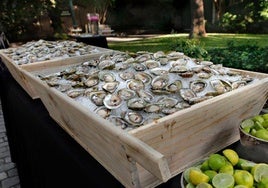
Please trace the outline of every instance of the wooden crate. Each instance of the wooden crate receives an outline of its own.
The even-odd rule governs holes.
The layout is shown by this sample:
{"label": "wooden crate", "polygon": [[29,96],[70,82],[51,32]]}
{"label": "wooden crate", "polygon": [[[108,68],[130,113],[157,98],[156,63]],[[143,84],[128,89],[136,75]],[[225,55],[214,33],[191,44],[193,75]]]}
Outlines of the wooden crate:
{"label": "wooden crate", "polygon": [[99,52],[87,54],[88,55],[77,56],[66,58],[60,58],[44,61],[36,62],[20,65],[18,65],[10,58],[3,52],[6,50],[0,50],[0,56],[2,60],[2,61],[6,66],[13,77],[21,86],[31,97],[33,99],[39,98],[38,94],[21,72],[22,69],[31,70],[35,70],[37,66],[38,67],[44,69],[47,67],[50,67],[50,64],[53,64],[53,66],[59,66],[68,65],[72,63],[76,63],[83,62],[90,58],[99,56],[102,54],[108,53],[112,53],[113,51],[114,50],[104,49],[106,48],[95,47]]}
{"label": "wooden crate", "polygon": [[[177,112],[128,132],[118,129],[108,121],[97,116],[88,109],[54,88],[52,88],[35,76],[36,73],[44,71],[31,69],[31,71],[22,70],[22,74],[31,82],[49,112],[51,117],[56,120],[61,127],[69,134],[97,160],[116,178],[126,187],[154,187],[168,180],[172,177],[179,174],[188,167],[207,156],[220,150],[239,140],[239,125],[240,121],[260,112],[268,98],[268,75],[260,73],[238,70],[234,70],[245,74],[261,79],[254,83],[221,95],[191,106],[191,107]],[[53,66],[50,70],[53,72]]]}

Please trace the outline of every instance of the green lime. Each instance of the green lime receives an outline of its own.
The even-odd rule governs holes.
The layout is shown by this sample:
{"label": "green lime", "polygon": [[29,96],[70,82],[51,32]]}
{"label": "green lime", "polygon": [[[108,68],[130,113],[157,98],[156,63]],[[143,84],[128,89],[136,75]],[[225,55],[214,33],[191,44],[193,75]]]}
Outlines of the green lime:
{"label": "green lime", "polygon": [[233,174],[235,181],[235,183],[238,185],[244,185],[250,188],[253,186],[254,181],[253,177],[251,173],[245,170],[235,170],[234,175]]}
{"label": "green lime", "polygon": [[205,173],[208,177],[209,175],[209,182],[212,182],[213,177],[217,174],[217,172],[213,170],[208,170],[204,171],[204,175]]}
{"label": "green lime", "polygon": [[263,123],[257,122],[256,122],[253,128],[258,131],[259,130],[264,129],[263,125],[261,124]]}
{"label": "green lime", "polygon": [[231,175],[233,175],[234,171],[234,167],[233,166],[230,162],[226,162],[226,165],[222,166],[219,170],[219,173],[227,173]]}
{"label": "green lime", "polygon": [[241,130],[245,131],[246,133],[250,133],[251,129],[250,127],[246,127]]}
{"label": "green lime", "polygon": [[231,149],[226,149],[222,151],[223,155],[228,159],[228,162],[229,160],[234,167],[238,162],[239,160],[239,157],[236,151],[235,151]]}
{"label": "green lime", "polygon": [[213,179],[212,178],[212,183],[215,188],[232,188],[234,186],[235,180],[234,182],[234,177],[232,175],[225,173],[220,173],[216,175],[215,175]]}
{"label": "green lime", "polygon": [[192,183],[188,183],[186,186],[186,188],[195,188],[195,187]]}
{"label": "green lime", "polygon": [[251,174],[253,175],[254,179],[256,182],[260,182],[263,178],[268,178],[268,164],[264,163],[259,163],[255,165],[251,170]]}
{"label": "green lime", "polygon": [[252,167],[256,165],[257,164],[251,161],[249,161],[245,159],[239,158],[239,160],[236,166],[237,166],[238,170],[239,169],[250,171],[252,168]]}
{"label": "green lime", "polygon": [[206,183],[204,182],[199,184],[195,187],[198,188],[213,188],[212,185],[211,185],[208,183]]}
{"label": "green lime", "polygon": [[183,176],[187,183],[191,182],[190,181],[189,176],[190,172],[192,169],[197,170],[201,172],[201,170],[199,168],[195,167],[191,167],[187,169],[183,172]]}
{"label": "green lime", "polygon": [[210,169],[208,162],[208,160],[206,160],[202,163],[201,168],[202,169],[200,170],[205,171]]}
{"label": "green lime", "polygon": [[263,114],[262,116],[264,120],[268,120],[268,114]]}
{"label": "green lime", "polygon": [[202,172],[197,170],[191,169],[189,175],[190,184],[191,182],[193,185],[197,185],[204,182],[207,183],[209,182],[209,177],[205,174]]}
{"label": "green lime", "polygon": [[265,120],[262,124],[263,127],[267,129],[268,127],[268,120]]}
{"label": "green lime", "polygon": [[250,134],[254,136],[255,136],[256,132],[257,132],[256,129],[252,128],[254,129],[251,129]]}
{"label": "green lime", "polygon": [[249,188],[247,186],[243,185],[238,185],[234,186],[234,188]]}
{"label": "green lime", "polygon": [[262,178],[261,180],[257,185],[258,188],[268,188],[268,178]]}
{"label": "green lime", "polygon": [[219,154],[211,154],[209,157],[208,161],[209,167],[213,170],[217,171],[223,166],[226,164],[226,160],[225,157]]}
{"label": "green lime", "polygon": [[247,127],[250,128],[254,126],[254,121],[251,119],[247,119],[243,121],[242,120],[241,127],[243,129]]}
{"label": "green lime", "polygon": [[268,130],[264,129],[259,129],[261,130],[257,130],[255,134],[255,137],[265,140],[267,140],[268,142]]}
{"label": "green lime", "polygon": [[264,117],[263,119],[262,115],[257,115],[255,116],[251,119],[255,122],[259,122],[262,123],[264,121]]}

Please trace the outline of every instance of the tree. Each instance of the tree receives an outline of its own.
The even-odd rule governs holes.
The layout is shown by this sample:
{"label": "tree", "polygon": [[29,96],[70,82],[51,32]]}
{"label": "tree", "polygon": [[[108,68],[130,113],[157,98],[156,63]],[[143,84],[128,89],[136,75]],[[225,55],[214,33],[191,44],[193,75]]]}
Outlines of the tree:
{"label": "tree", "polygon": [[191,9],[192,21],[191,28],[189,36],[189,38],[194,38],[198,36],[205,37],[206,35],[205,25],[204,12],[204,5],[203,0],[191,0]]}

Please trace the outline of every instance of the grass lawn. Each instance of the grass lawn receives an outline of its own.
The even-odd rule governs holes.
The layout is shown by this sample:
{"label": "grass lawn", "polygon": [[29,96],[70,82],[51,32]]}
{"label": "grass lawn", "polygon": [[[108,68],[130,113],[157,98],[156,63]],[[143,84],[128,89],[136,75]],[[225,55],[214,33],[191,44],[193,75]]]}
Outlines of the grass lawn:
{"label": "grass lawn", "polygon": [[[117,42],[109,41],[108,45],[110,49],[133,52],[142,51],[146,51],[155,52],[161,50],[166,52],[174,50],[175,47],[179,40],[188,40],[188,34],[170,34],[168,35],[162,35],[154,37],[151,37],[139,40],[131,41],[125,41]],[[208,37],[198,39],[194,39],[200,41],[200,45],[207,50],[213,48],[221,48],[226,47],[229,41],[234,41],[235,45],[248,44],[254,44],[261,47],[268,47],[268,34],[226,34],[212,33],[208,33]]]}

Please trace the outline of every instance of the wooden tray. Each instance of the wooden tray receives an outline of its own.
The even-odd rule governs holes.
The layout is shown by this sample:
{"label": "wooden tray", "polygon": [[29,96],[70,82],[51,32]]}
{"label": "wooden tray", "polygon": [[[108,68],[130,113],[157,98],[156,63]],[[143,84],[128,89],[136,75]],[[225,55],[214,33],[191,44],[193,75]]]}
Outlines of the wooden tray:
{"label": "wooden tray", "polygon": [[[35,76],[41,69],[32,70],[30,71],[22,70],[22,73],[36,90],[42,101],[48,110],[52,118],[83,147],[126,187],[154,187],[168,180],[172,177],[179,174],[189,166],[193,164],[207,156],[220,150],[239,140],[239,124],[242,120],[259,113],[263,107],[268,98],[268,75],[260,73],[238,70],[234,70],[241,73],[261,79],[254,83],[191,106],[191,107],[177,112],[128,132],[118,129],[108,121],[97,116],[85,107],[54,88],[49,87],[47,84]],[[50,71],[53,72],[54,68],[50,66]]]}
{"label": "wooden tray", "polygon": [[100,56],[101,54],[108,53],[112,53],[113,51],[114,50],[104,49],[106,48],[94,47],[99,50],[99,52],[87,54],[88,55],[77,56],[65,58],[60,58],[44,61],[35,62],[21,65],[18,65],[3,52],[7,49],[1,50],[0,51],[0,56],[3,62],[6,66],[13,77],[21,86],[31,97],[33,99],[39,98],[38,94],[21,72],[22,69],[33,70],[35,70],[37,66],[38,67],[44,68],[49,67],[50,67],[50,64],[53,64],[53,66],[57,66],[68,65],[72,63],[77,63],[85,61],[89,58],[96,57]]}

